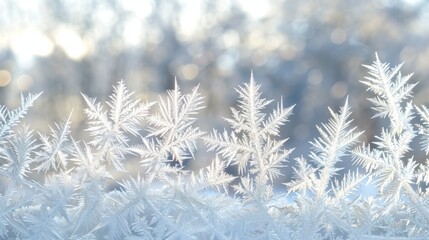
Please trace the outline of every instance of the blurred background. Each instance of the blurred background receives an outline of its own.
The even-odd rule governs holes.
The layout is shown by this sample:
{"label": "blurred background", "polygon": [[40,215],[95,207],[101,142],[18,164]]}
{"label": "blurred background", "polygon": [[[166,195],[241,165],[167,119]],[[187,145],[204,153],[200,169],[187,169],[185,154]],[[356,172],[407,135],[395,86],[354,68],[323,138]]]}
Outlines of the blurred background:
{"label": "blurred background", "polygon": [[237,94],[233,89],[248,80],[252,69],[257,83],[262,85],[263,97],[279,101],[282,96],[285,106],[296,104],[291,120],[282,130],[282,138],[290,138],[285,147],[296,148],[291,157],[309,154],[309,143],[317,134],[315,125],[329,118],[327,106],[337,109],[349,94],[356,126],[366,130],[367,138],[380,128],[371,118],[373,113],[367,100],[366,88],[358,82],[367,74],[361,64],[372,64],[376,50],[382,60],[396,65],[404,61],[403,73],[415,72],[412,81],[419,81],[414,102],[418,104],[429,104],[429,4],[423,0],[374,0],[370,1],[338,0],[298,1],[282,0],[192,0],[88,0],[84,1],[66,0],[1,0],[0,5],[0,104],[13,108],[19,105],[21,92],[44,92],[25,121],[38,131],[48,131],[48,124],[65,119],[72,110],[74,136],[79,135],[85,126],[82,110],[85,106],[80,92],[103,101],[112,90],[112,86],[123,78],[129,89],[136,91],[136,97],[152,101],[173,87],[175,75],[184,93],[199,84],[207,107],[202,113],[198,124],[205,131],[227,127],[221,117],[230,117],[230,106],[237,104]]}

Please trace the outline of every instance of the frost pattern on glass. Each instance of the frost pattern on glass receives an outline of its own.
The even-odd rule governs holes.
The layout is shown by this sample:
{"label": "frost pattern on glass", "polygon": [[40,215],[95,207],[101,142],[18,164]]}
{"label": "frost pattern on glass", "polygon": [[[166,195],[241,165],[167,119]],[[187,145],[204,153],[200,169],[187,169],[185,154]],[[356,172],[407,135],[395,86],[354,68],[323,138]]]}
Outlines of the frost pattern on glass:
{"label": "frost pattern on glass", "polygon": [[[0,174],[4,188],[0,189],[0,239],[429,239],[429,199],[426,191],[429,184],[429,169],[427,160],[422,161],[414,157],[418,151],[429,153],[429,111],[427,106],[416,106],[411,102],[416,84],[410,82],[411,74],[403,76],[400,70],[402,64],[392,68],[377,57],[372,65],[364,65],[368,70],[368,76],[361,82],[368,87],[375,118],[386,118],[385,125],[370,143],[359,141],[363,128],[354,125],[348,96],[339,110],[328,109],[331,117],[316,127],[320,136],[309,142],[310,152],[308,156],[294,156],[293,148],[280,133],[280,128],[287,123],[294,106],[284,106],[283,99],[276,103],[265,98],[252,74],[248,83],[237,87],[238,103],[224,119],[230,130],[213,130],[205,134],[196,124],[197,113],[204,107],[204,99],[196,87],[189,93],[181,93],[178,83],[156,102],[144,102],[134,97],[134,93],[127,89],[124,81],[118,82],[108,100],[101,102],[82,94],[86,107],[88,139],[75,139],[71,130],[72,113],[63,121],[51,125],[49,133],[35,132],[22,120],[41,93],[22,96],[21,106],[13,110],[0,105]],[[211,163],[196,171],[186,170],[187,161],[198,161],[197,146],[214,154]],[[277,182],[287,166],[292,169],[291,180],[278,186]],[[343,169],[343,161],[350,161],[351,169]],[[422,146],[415,149],[413,141],[420,141]],[[372,193],[364,193],[363,188],[373,188]],[[234,176],[228,168],[238,172]],[[43,179],[34,177],[43,174]]]}

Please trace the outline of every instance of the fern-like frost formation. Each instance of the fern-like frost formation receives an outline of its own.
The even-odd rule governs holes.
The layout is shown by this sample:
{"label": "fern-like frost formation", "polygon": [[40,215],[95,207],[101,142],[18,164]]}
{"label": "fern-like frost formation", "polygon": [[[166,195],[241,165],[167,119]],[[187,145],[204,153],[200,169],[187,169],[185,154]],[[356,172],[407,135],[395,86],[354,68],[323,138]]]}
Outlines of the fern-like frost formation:
{"label": "fern-like frost formation", "polygon": [[[400,71],[402,64],[393,68],[377,59],[367,67],[368,75],[362,83],[368,87],[375,118],[387,118],[386,124],[373,142],[365,143],[358,140],[362,132],[354,125],[348,97],[344,101],[344,105],[336,111],[329,108],[331,117],[317,127],[320,136],[309,142],[310,152],[308,156],[293,156],[293,147],[288,145],[287,138],[280,136],[280,128],[287,123],[294,106],[284,106],[283,101],[273,104],[273,100],[265,99],[252,75],[249,82],[237,88],[238,105],[231,108],[231,116],[223,118],[231,130],[213,130],[207,134],[196,126],[197,113],[204,108],[204,99],[196,87],[189,93],[182,93],[176,81],[174,88],[156,102],[144,102],[135,98],[122,81],[113,87],[113,93],[105,104],[82,94],[86,103],[87,129],[90,139],[74,139],[71,132],[71,114],[62,122],[53,124],[48,134],[34,131],[21,121],[40,94],[22,96],[21,106],[13,110],[0,105],[0,171],[2,187],[0,191],[0,239],[260,239],[429,239],[429,198],[426,192],[429,181],[429,163],[413,157],[418,151],[429,152],[429,111],[427,106],[415,106],[411,101],[416,83],[410,83],[411,74],[403,76]],[[186,170],[186,161],[198,161],[195,154],[198,143],[205,143],[206,149],[215,156],[209,165],[195,171]],[[276,186],[287,165],[292,168],[292,180]],[[413,149],[412,142],[416,139],[421,140],[421,149]],[[362,187],[375,189],[371,194],[363,194]],[[225,168],[236,168],[237,175],[231,175]],[[35,174],[43,174],[44,179],[34,178]],[[351,165],[351,169],[342,169],[343,165]]]}

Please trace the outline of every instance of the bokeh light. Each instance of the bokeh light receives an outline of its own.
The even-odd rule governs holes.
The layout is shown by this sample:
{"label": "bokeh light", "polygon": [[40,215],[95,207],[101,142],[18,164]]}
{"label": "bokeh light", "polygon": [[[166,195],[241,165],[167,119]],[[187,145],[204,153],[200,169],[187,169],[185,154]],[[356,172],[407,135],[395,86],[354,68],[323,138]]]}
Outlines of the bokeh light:
{"label": "bokeh light", "polygon": [[198,67],[194,64],[188,64],[183,67],[183,77],[187,80],[194,80],[198,75]]}
{"label": "bokeh light", "polygon": [[21,91],[23,92],[28,91],[33,83],[33,81],[32,77],[26,74],[22,74],[24,75],[21,75],[17,78],[15,83],[17,88]]}
{"label": "bokeh light", "polygon": [[6,70],[0,70],[0,87],[4,87],[8,85],[10,83],[11,79],[11,74]]}

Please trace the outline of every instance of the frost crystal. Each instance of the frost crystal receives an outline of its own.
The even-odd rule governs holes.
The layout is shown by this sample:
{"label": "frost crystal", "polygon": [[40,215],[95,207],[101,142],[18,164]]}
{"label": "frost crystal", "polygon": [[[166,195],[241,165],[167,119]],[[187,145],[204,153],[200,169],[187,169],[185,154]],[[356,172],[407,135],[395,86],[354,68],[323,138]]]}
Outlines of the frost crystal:
{"label": "frost crystal", "polygon": [[[427,106],[414,106],[411,100],[415,83],[410,83],[411,74],[403,76],[400,71],[401,65],[391,68],[376,56],[374,63],[368,66],[369,76],[362,81],[373,95],[368,99],[374,106],[374,117],[387,118],[386,125],[370,144],[359,142],[360,131],[354,126],[348,97],[339,111],[328,109],[331,118],[317,127],[320,136],[309,142],[310,155],[291,158],[293,148],[287,145],[287,138],[280,136],[280,128],[287,123],[293,107],[284,107],[282,99],[276,104],[264,98],[252,75],[249,82],[237,88],[239,104],[231,109],[231,116],[225,119],[231,130],[214,130],[207,134],[200,130],[196,123],[197,114],[205,105],[197,86],[189,93],[182,93],[176,81],[175,88],[159,99],[157,104],[144,102],[135,98],[122,81],[113,87],[113,93],[105,104],[85,95],[88,139],[74,139],[71,132],[71,113],[64,121],[51,125],[49,133],[35,133],[27,124],[19,123],[40,94],[23,96],[21,106],[12,111],[0,105],[0,172],[4,188],[0,190],[0,239],[264,239],[429,239],[429,199],[426,191],[429,184],[429,165],[418,159],[412,141],[421,139],[422,150],[429,153],[429,111]],[[215,156],[209,165],[194,171],[186,170],[187,161],[198,161],[196,147],[200,141],[206,144],[204,151],[212,151]],[[287,166],[293,169],[292,181],[276,184]],[[236,168],[238,173],[235,177],[225,168]],[[373,189],[372,193],[363,195],[362,187]],[[350,161],[351,169],[343,169],[344,161]],[[128,166],[137,158],[139,167]],[[118,172],[129,176],[120,179]],[[44,174],[44,179],[36,178],[37,174]]]}

